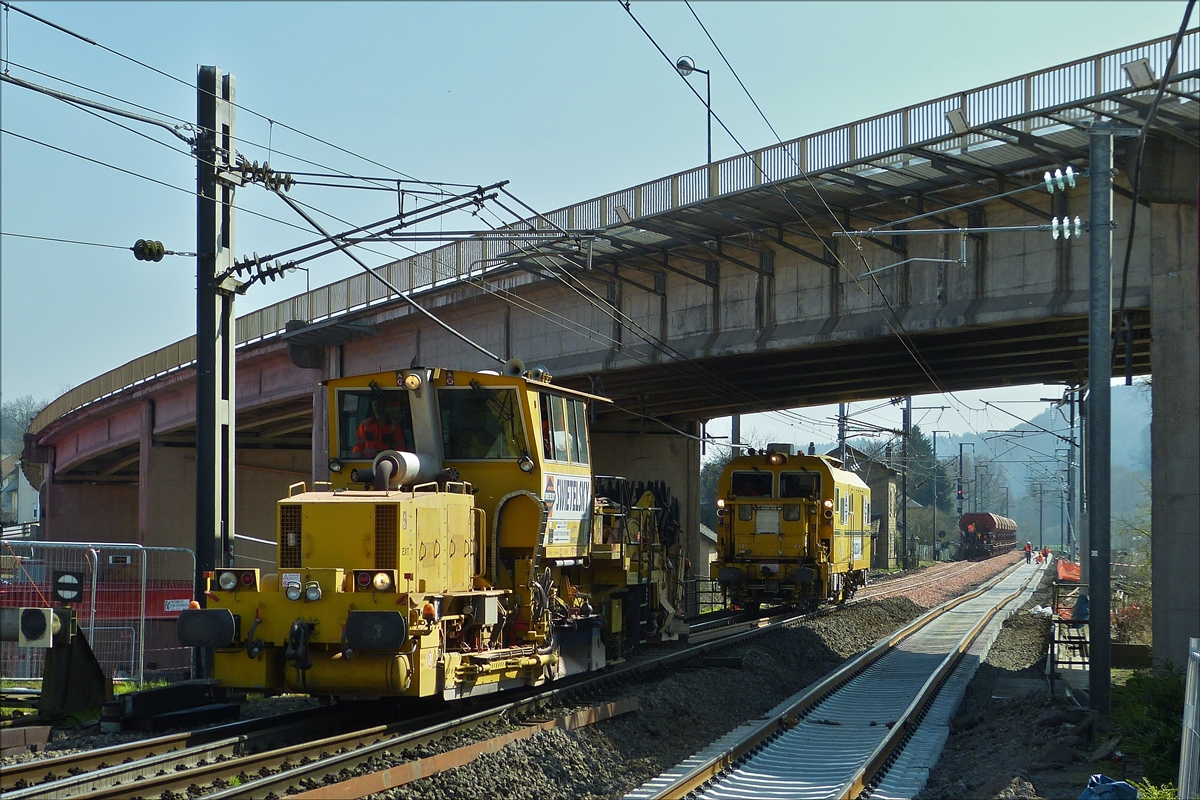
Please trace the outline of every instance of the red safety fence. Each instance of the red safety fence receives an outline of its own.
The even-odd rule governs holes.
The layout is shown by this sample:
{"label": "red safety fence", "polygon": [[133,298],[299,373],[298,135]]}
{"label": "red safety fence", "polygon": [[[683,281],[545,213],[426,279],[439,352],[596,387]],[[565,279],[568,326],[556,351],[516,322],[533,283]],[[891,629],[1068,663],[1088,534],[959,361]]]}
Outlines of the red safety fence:
{"label": "red safety fence", "polygon": [[[157,581],[146,583],[144,599],[144,619],[174,619],[186,608],[193,595],[193,587],[189,581]],[[96,586],[94,619],[106,621],[140,619],[139,607],[142,603],[142,586],[138,583]],[[0,607],[45,607],[62,605],[54,598],[53,587],[49,582],[23,582],[0,585]],[[76,609],[81,624],[86,624],[91,619],[92,595],[88,592],[69,605]]]}
{"label": "red safety fence", "polygon": [[[143,681],[151,677],[190,673],[191,651],[179,643],[175,633],[176,619],[192,600],[195,571],[195,554],[184,548],[146,547],[133,543],[98,543],[31,541],[6,541],[0,544],[0,607],[52,607],[66,602],[75,610],[80,632],[86,637],[102,669],[113,678]],[[0,674],[7,678],[36,679],[42,676],[45,652],[39,648],[21,647],[18,642],[0,642]]]}

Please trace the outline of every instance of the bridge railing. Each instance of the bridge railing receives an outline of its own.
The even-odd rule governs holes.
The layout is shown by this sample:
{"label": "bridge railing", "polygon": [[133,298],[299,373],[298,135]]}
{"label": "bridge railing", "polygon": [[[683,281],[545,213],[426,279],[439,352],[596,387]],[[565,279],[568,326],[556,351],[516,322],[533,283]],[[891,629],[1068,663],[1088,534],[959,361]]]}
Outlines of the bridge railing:
{"label": "bridge railing", "polygon": [[[993,137],[978,133],[956,134],[945,116],[948,111],[962,108],[970,127],[1007,123],[1024,133],[1062,125],[1064,119],[1080,119],[1120,108],[1111,95],[1144,91],[1130,85],[1121,65],[1146,58],[1157,77],[1165,70],[1173,37],[1168,36],[925,102],[684,171],[544,214],[545,218],[559,227],[593,229],[621,225],[618,209],[621,205],[632,219],[641,219],[757,186],[837,169],[851,169],[869,159],[877,164],[894,164],[912,159],[914,149],[948,152],[993,142]],[[391,291],[362,273],[243,315],[236,320],[236,342],[241,346],[281,334],[289,320],[320,321],[394,299]],[[468,276],[503,267],[501,262],[487,260],[518,248],[513,241],[491,239],[451,243],[380,267],[376,270],[404,293],[427,291]],[[194,336],[124,364],[75,388],[53,401],[34,418],[29,430],[35,433],[53,420],[77,408],[156,377],[191,365],[196,357]],[[1173,91],[1200,92],[1200,28],[1186,33],[1174,69]],[[516,223],[499,230],[515,230],[527,223]],[[552,227],[539,218],[537,228]]]}

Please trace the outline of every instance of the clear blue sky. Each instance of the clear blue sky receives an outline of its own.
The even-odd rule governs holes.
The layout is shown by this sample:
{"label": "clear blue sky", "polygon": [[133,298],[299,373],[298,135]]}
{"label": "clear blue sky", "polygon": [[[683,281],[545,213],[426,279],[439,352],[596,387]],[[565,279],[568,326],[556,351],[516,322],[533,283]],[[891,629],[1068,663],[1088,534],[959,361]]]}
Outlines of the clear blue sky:
{"label": "clear blue sky", "polygon": [[[704,163],[704,109],[616,1],[585,3],[21,3],[16,5],[177,78],[172,80],[14,12],[0,12],[0,53],[12,75],[104,101],[98,91],[145,107],[156,117],[194,120],[196,65],[216,64],[237,78],[239,151],[284,170],[310,169],[282,152],[356,174],[396,174],[265,121],[267,116],[394,169],[426,179],[476,184],[508,179],[514,192],[538,209],[549,210]],[[692,4],[783,139],[1176,31],[1184,2],[952,3],[696,3]],[[194,263],[186,258],[140,263],[128,251],[21,239],[0,236],[1,389],[5,398],[28,394],[47,399],[138,356],[194,333]],[[179,140],[156,128],[123,121],[148,139],[45,96],[2,84],[2,127],[7,131],[186,189],[181,192],[8,135],[0,136],[0,227],[4,232],[127,246],[139,238],[160,239],[169,249],[194,250],[194,163]],[[714,108],[748,149],[770,144],[772,136],[683,3],[635,3],[634,13],[672,58],[686,53],[711,71]],[[337,216],[360,223],[394,214],[394,195],[328,190],[300,197]],[[310,234],[241,212],[237,225],[237,254],[262,253],[311,240]],[[301,273],[238,299],[242,314],[305,289]],[[293,214],[263,191],[239,190],[238,207],[294,223]],[[354,268],[343,258],[312,263],[313,286],[345,277]],[[948,411],[939,425],[959,432],[982,423]],[[1016,400],[1056,395],[1051,387],[989,394]],[[714,158],[736,154],[734,142],[714,128]],[[815,431],[786,438],[818,438]]]}

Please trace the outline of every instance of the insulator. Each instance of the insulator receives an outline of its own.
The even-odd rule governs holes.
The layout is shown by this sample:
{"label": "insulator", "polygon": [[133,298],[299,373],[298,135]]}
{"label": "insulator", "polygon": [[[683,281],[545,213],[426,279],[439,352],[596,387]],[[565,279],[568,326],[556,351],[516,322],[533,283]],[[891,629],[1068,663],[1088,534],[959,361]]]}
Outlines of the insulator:
{"label": "insulator", "polygon": [[1056,169],[1054,173],[1054,180],[1057,187],[1059,191],[1065,190],[1065,183],[1062,171],[1061,169]]}
{"label": "insulator", "polygon": [[284,180],[284,187],[285,191],[290,192],[291,187],[295,184],[295,180],[293,176],[289,172],[286,176]]}
{"label": "insulator", "polygon": [[1052,238],[1056,241],[1059,237],[1059,222],[1057,216],[1052,218],[1051,226]]}
{"label": "insulator", "polygon": [[1075,216],[1074,220],[1075,236],[1077,237],[1081,236],[1082,230],[1083,229],[1082,222],[1079,216]]}
{"label": "insulator", "polygon": [[151,248],[152,260],[159,263],[163,258],[165,254],[165,248],[161,241],[154,241]]}
{"label": "insulator", "polygon": [[146,245],[146,240],[142,239],[138,239],[133,247],[133,251],[137,260],[147,260]]}
{"label": "insulator", "polygon": [[1053,194],[1054,190],[1053,177],[1049,171],[1045,172],[1043,177],[1046,188],[1049,193]]}
{"label": "insulator", "polygon": [[1073,169],[1069,164],[1066,169],[1065,174],[1066,180],[1068,185],[1073,189],[1076,185],[1075,174]]}

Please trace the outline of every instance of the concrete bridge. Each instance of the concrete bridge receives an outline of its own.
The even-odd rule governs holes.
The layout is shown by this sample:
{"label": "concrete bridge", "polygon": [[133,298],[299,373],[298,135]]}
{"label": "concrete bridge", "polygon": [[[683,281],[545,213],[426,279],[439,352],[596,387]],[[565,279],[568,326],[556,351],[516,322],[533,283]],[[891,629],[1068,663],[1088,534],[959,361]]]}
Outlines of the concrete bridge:
{"label": "concrete bridge", "polygon": [[[717,416],[840,401],[1042,382],[1087,383],[1088,238],[1054,239],[1048,231],[959,232],[964,228],[1027,227],[1088,213],[1088,182],[1051,194],[1038,185],[1046,169],[1088,169],[1088,124],[1105,118],[1125,127],[1141,126],[1157,88],[1126,67],[1141,60],[1160,77],[1171,45],[1165,38],[923,103],[632,187],[528,220],[534,230],[589,229],[598,232],[591,249],[494,239],[460,242],[378,268],[394,285],[495,353],[543,365],[562,383],[602,393],[616,401],[594,424],[594,465],[604,473],[666,479],[683,502],[690,543],[698,534],[699,431],[703,421]],[[1120,275],[1132,206],[1130,139],[1117,139],[1114,254],[1116,291],[1125,291],[1115,370],[1154,375],[1153,473],[1156,654],[1181,663],[1187,636],[1200,635],[1200,605],[1193,587],[1200,564],[1198,444],[1197,150],[1200,145],[1200,32],[1190,31],[1152,127],[1141,169],[1138,216],[1128,277]],[[272,539],[274,502],[293,481],[326,478],[323,379],[421,364],[485,370],[496,366],[422,317],[364,273],[238,318],[237,380],[237,533]],[[189,546],[194,539],[195,340],[184,340],[135,360],[60,397],[31,423],[23,464],[41,493],[48,538],[134,541]],[[937,235],[883,234],[891,223],[919,215],[905,229],[945,229]],[[866,228],[882,231],[870,239],[833,235]]]}

